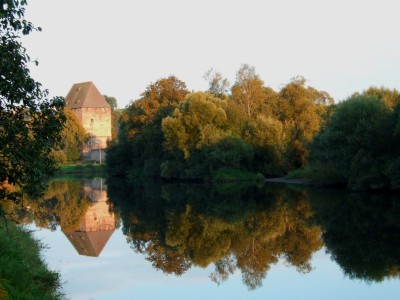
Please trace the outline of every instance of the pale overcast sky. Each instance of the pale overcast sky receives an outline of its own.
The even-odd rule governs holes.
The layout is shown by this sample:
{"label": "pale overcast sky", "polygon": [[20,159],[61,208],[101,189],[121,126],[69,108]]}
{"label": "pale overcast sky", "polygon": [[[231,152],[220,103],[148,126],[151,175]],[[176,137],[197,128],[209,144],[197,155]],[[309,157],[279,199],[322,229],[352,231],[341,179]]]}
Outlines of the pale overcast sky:
{"label": "pale overcast sky", "polygon": [[39,67],[32,66],[32,75],[48,89],[52,96],[65,96],[74,82],[93,81],[101,93],[116,97],[120,107],[125,107],[130,100],[137,99],[150,83],[172,74],[186,83],[189,90],[206,90],[208,86],[202,75],[212,67],[223,74],[232,84],[235,79],[235,73],[243,63],[252,64],[266,85],[278,90],[294,76],[301,75],[307,79],[310,86],[329,92],[338,102],[356,91],[361,91],[372,85],[400,89],[400,20],[398,16],[400,5],[399,0],[338,0],[334,1],[312,0],[201,0],[112,0],[30,0],[27,7],[26,18],[42,28],[42,32],[29,35],[23,41],[31,58],[39,60]]}

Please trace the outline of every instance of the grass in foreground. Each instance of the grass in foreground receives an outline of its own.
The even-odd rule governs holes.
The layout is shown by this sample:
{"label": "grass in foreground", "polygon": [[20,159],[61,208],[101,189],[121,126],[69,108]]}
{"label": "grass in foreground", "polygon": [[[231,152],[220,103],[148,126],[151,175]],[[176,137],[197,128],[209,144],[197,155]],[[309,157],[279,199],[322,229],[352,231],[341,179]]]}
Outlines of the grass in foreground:
{"label": "grass in foreground", "polygon": [[[39,241],[35,240],[29,232],[17,226],[11,222],[5,222],[4,219],[0,219],[0,299],[11,299],[16,300],[20,299],[29,300],[42,300],[65,299],[61,293],[60,275],[57,272],[49,271],[40,256],[40,252],[43,248]],[[1,292],[6,290],[6,295]]]}

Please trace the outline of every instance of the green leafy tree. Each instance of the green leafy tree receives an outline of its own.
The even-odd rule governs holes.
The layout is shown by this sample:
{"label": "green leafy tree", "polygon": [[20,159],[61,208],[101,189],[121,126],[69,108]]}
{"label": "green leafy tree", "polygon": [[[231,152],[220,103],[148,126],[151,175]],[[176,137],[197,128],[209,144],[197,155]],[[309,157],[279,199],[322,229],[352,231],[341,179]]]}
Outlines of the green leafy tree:
{"label": "green leafy tree", "polygon": [[390,108],[381,100],[374,96],[355,96],[339,104],[332,114],[322,132],[317,135],[311,145],[310,165],[314,172],[312,176],[320,180],[333,183],[344,183],[354,189],[375,189],[386,188],[390,186],[390,180],[385,174],[385,168],[391,156],[393,129],[393,114]]}
{"label": "green leafy tree", "polygon": [[242,136],[245,124],[248,122],[248,117],[244,110],[242,108],[237,102],[233,101],[228,101],[228,104],[225,110],[227,117],[230,131],[233,136],[241,138]]}
{"label": "green leafy tree", "polygon": [[118,141],[112,142],[108,148],[107,155],[107,166],[110,171],[115,172],[122,172],[136,168],[143,168],[146,175],[153,176],[160,176],[160,165],[164,160],[168,159],[169,154],[164,151],[161,146],[165,140],[161,128],[161,123],[163,118],[170,115],[188,93],[185,83],[173,76],[167,78],[163,78],[148,86],[140,99],[134,102],[122,113]]}
{"label": "green leafy tree", "polygon": [[116,98],[111,96],[103,95],[108,104],[110,105],[112,112],[118,109],[117,99]]}
{"label": "green leafy tree", "polygon": [[252,167],[266,175],[278,175],[284,173],[284,151],[285,143],[283,127],[282,123],[278,120],[272,117],[264,117],[263,115],[259,115],[253,120],[249,120],[243,130],[243,137],[247,144],[252,145],[254,148],[255,153],[254,162],[256,165]]}
{"label": "green leafy tree", "polygon": [[110,106],[111,108],[111,123],[112,135],[112,139],[113,139],[117,138],[118,132],[119,123],[119,119],[121,115],[121,111],[119,110],[118,109],[117,99],[116,98],[111,96],[103,95]]}
{"label": "green leafy tree", "polygon": [[[221,168],[228,168],[248,170],[252,167],[254,156],[254,152],[253,147],[241,139],[236,137],[228,136],[209,146],[202,149],[204,159],[198,159],[198,164],[206,166],[212,173],[216,171]],[[203,163],[199,164],[199,161]]]}
{"label": "green leafy tree", "polygon": [[399,101],[400,100],[400,96],[399,92],[395,89],[392,90],[384,87],[379,87],[371,86],[360,94],[356,93],[352,96],[357,96],[361,95],[366,96],[375,96],[379,99],[383,101],[386,105],[392,109],[394,109]]}
{"label": "green leafy tree", "polygon": [[75,113],[68,109],[65,109],[64,112],[66,119],[63,129],[61,133],[61,141],[59,145],[54,150],[53,148],[52,154],[55,158],[58,163],[73,162],[79,159],[82,149],[84,145],[88,140],[89,136],[76,116]]}
{"label": "green leafy tree", "polygon": [[167,78],[163,78],[149,85],[142,94],[140,99],[132,103],[126,110],[122,117],[124,133],[129,138],[135,136],[143,127],[153,123],[158,112],[163,109],[173,108],[179,105],[188,93],[185,83],[181,81],[174,76],[171,76]]}
{"label": "green leafy tree", "polygon": [[390,155],[391,157],[387,164],[385,171],[385,175],[390,179],[390,185],[392,189],[400,189],[400,158],[397,153],[400,153],[400,100],[395,107],[393,113],[393,128],[391,141],[390,146],[391,144]]}
{"label": "green leafy tree", "polygon": [[49,153],[56,143],[60,141],[60,133],[64,119],[62,109],[64,104],[62,98],[47,99],[48,92],[42,89],[41,84],[30,77],[29,66],[32,62],[19,40],[21,34],[25,35],[40,29],[24,19],[26,1],[3,1],[0,7],[0,90],[0,199],[10,195],[7,191],[7,183],[19,186],[23,191],[36,196],[42,191],[46,177],[55,171],[56,163]]}
{"label": "green leafy tree", "polygon": [[0,300],[7,300],[8,298],[8,293],[7,291],[2,284],[7,282],[8,281],[4,279],[0,279]]}
{"label": "green leafy tree", "polygon": [[244,170],[251,168],[251,164],[253,157],[253,150],[252,146],[247,144],[239,137],[232,135],[228,121],[226,110],[229,102],[225,100],[215,98],[210,93],[197,92],[188,95],[185,100],[174,112],[173,116],[163,118],[162,127],[165,139],[164,147],[170,153],[174,160],[170,161],[166,161],[161,165],[162,177],[169,178],[186,178],[202,180],[211,180],[220,168],[232,168],[236,170]]}
{"label": "green leafy tree", "polygon": [[173,117],[166,117],[162,123],[162,127],[165,138],[165,148],[173,153],[177,151],[181,152],[186,160],[191,154],[195,150],[215,143],[226,135],[225,129],[227,128],[227,117],[223,107],[227,103],[213,97],[208,94],[199,92],[188,95],[185,100],[174,112]]}
{"label": "green leafy tree", "polygon": [[209,90],[208,90],[213,96],[224,99],[227,98],[227,94],[229,91],[230,84],[228,80],[227,79],[223,77],[221,73],[211,68],[211,69],[206,72],[204,76],[204,78],[209,84]]}
{"label": "green leafy tree", "polygon": [[280,111],[280,104],[281,106],[279,93],[269,87],[264,87],[264,96],[265,98],[261,105],[260,110],[260,114],[264,116],[269,117],[278,118]]}
{"label": "green leafy tree", "polygon": [[233,101],[237,102],[240,106],[245,112],[248,118],[251,118],[255,116],[259,110],[265,99],[264,86],[263,82],[256,73],[254,67],[244,64],[238,71],[236,75],[236,81],[232,88],[231,97]]}
{"label": "green leafy tree", "polygon": [[325,92],[319,91],[305,85],[306,81],[303,77],[295,77],[291,82],[281,89],[280,94],[280,110],[278,115],[281,122],[283,123],[287,141],[285,152],[288,170],[305,166],[308,158],[308,143],[310,143],[313,137],[320,129],[323,115],[326,110],[326,105],[332,103],[333,99]]}

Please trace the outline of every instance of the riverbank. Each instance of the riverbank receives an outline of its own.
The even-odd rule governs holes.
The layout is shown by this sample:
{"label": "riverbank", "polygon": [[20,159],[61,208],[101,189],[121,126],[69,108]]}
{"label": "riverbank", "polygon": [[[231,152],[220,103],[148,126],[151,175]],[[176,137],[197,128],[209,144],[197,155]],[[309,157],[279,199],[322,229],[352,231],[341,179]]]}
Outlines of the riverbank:
{"label": "riverbank", "polygon": [[55,175],[74,174],[105,174],[105,168],[106,168],[104,164],[95,164],[89,163],[91,164],[74,164],[61,166]]}
{"label": "riverbank", "polygon": [[134,180],[146,178],[155,178],[169,181],[192,182],[215,183],[230,183],[248,181],[262,182],[265,178],[262,174],[243,170],[236,168],[231,168],[225,167],[217,170],[213,172],[207,176],[193,176],[193,177],[182,174],[182,176],[178,177],[152,176],[146,175],[143,168],[134,168],[131,170],[126,172],[122,172],[118,170],[108,170],[108,175],[115,177],[124,176],[128,178],[128,180]]}
{"label": "riverbank", "polygon": [[[0,226],[0,299],[48,300],[65,299],[61,293],[60,273],[48,270],[46,265],[40,256],[40,252],[45,248],[41,243],[33,238],[31,233],[11,222],[7,222],[1,219]],[[2,296],[2,291],[8,293],[8,298],[4,298],[4,293]]]}

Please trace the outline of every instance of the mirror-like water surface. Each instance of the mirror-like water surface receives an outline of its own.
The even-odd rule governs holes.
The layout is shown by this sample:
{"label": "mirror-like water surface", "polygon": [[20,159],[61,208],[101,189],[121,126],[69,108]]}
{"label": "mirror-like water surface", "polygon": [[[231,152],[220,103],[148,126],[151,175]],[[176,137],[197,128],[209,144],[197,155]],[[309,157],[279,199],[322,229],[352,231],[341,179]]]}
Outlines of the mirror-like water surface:
{"label": "mirror-like water surface", "polygon": [[400,199],[394,195],[348,193],[307,189],[303,187],[274,184],[251,186],[232,184],[214,186],[190,184],[146,182],[127,183],[123,180],[96,178],[94,179],[53,180],[42,200],[18,205],[9,204],[4,208],[8,215],[20,222],[27,224],[48,247],[43,256],[51,268],[61,272],[64,283],[64,290],[70,299],[129,299],[140,297],[149,299],[256,299],[398,299],[400,292],[399,279],[400,269]]}

